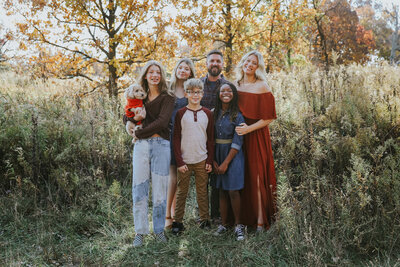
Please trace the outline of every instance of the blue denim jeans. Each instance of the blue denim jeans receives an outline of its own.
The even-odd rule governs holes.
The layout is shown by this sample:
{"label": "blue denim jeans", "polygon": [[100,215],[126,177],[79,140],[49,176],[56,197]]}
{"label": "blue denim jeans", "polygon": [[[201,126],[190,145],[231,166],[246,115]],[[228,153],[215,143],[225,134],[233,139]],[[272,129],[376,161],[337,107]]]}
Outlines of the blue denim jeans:
{"label": "blue denim jeans", "polygon": [[133,153],[133,180],[132,187],[133,211],[135,230],[137,234],[149,234],[148,206],[150,179],[152,183],[153,229],[154,233],[158,233],[163,232],[165,223],[166,203],[169,177],[170,159],[170,142],[160,137],[154,137],[147,139],[141,139],[135,142]]}

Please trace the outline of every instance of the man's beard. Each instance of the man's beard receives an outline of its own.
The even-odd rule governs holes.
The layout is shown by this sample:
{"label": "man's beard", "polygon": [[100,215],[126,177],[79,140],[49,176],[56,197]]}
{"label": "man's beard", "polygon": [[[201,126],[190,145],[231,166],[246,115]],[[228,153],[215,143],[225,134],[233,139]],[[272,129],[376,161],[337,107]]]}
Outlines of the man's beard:
{"label": "man's beard", "polygon": [[214,67],[208,68],[208,72],[210,75],[215,77],[219,75],[222,71],[223,70],[216,66],[212,66]]}

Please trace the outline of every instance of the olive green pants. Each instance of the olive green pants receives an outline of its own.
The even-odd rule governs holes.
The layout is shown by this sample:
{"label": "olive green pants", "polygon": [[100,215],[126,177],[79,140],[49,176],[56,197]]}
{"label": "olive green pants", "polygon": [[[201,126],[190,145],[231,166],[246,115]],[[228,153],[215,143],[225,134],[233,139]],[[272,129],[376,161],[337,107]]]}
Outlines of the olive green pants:
{"label": "olive green pants", "polygon": [[205,169],[205,160],[195,164],[187,164],[189,171],[182,173],[178,171],[177,180],[177,190],[176,205],[175,212],[174,221],[178,222],[182,222],[184,215],[187,196],[190,184],[190,178],[193,172],[195,177],[196,195],[200,218],[202,221],[209,220],[209,214],[208,193],[207,189],[208,179],[208,174]]}

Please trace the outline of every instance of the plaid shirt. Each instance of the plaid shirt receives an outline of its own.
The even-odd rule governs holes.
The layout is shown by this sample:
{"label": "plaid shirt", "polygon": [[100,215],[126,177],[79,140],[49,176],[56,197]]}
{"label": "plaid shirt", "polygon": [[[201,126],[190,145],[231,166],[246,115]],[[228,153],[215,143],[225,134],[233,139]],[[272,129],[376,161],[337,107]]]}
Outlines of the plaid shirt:
{"label": "plaid shirt", "polygon": [[214,89],[210,88],[210,83],[208,79],[208,73],[206,76],[201,78],[201,80],[204,84],[204,93],[203,97],[201,101],[201,105],[211,110],[215,108],[216,98],[216,93],[222,83],[227,82],[227,81],[222,74],[221,74],[219,79],[216,81],[216,85]]}

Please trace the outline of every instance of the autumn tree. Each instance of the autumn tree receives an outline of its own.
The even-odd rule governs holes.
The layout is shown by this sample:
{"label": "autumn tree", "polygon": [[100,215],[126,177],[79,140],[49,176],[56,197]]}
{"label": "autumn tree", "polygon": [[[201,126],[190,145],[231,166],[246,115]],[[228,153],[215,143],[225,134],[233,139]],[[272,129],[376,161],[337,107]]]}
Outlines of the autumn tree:
{"label": "autumn tree", "polygon": [[313,46],[316,56],[312,58],[318,60],[325,63],[324,64],[327,68],[329,65],[329,59],[327,41],[326,25],[329,20],[326,15],[327,7],[327,0],[311,0],[310,6],[313,10],[314,16],[313,14],[313,19],[315,23],[314,29],[312,31],[310,39],[312,38],[311,42]]}
{"label": "autumn tree", "polygon": [[8,60],[7,59],[6,53],[7,51],[6,46],[11,37],[9,33],[5,32],[2,25],[0,25],[0,64]]}
{"label": "autumn tree", "polygon": [[5,53],[4,52],[4,48],[7,42],[8,41],[4,38],[0,38],[0,63],[4,62],[5,61],[6,61]]}
{"label": "autumn tree", "polygon": [[233,65],[244,52],[247,47],[251,46],[256,39],[260,37],[260,33],[266,29],[260,29],[257,27],[259,20],[256,14],[261,5],[261,0],[225,0],[217,1],[173,0],[175,7],[180,11],[174,23],[176,29],[191,49],[192,56],[198,59],[204,58],[205,53],[212,48],[222,49],[224,53],[226,73],[230,75],[233,69]]}
{"label": "autumn tree", "polygon": [[304,31],[309,19],[310,11],[305,0],[267,0],[260,10],[258,14],[261,20],[259,27],[265,31],[260,31],[261,35],[257,43],[258,49],[262,50],[263,54],[265,55],[266,67],[266,71],[269,72],[273,69],[278,69],[282,68],[286,65],[291,66],[292,62],[292,58],[294,54],[303,52],[304,46]]}
{"label": "autumn tree", "polygon": [[270,73],[272,66],[278,66],[281,59],[282,54],[280,50],[279,44],[280,38],[279,39],[278,29],[284,15],[281,12],[281,0],[270,0],[272,1],[267,1],[266,5],[262,9],[260,13],[261,21],[262,21],[261,26],[266,30],[261,33],[261,37],[259,41],[263,51],[265,55],[266,71]]}
{"label": "autumn tree", "polygon": [[[66,78],[80,76],[92,81],[98,85],[103,83],[107,86],[109,95],[114,96],[118,95],[117,80],[128,71],[132,64],[141,63],[157,55],[158,60],[167,57],[172,53],[175,43],[174,38],[168,37],[166,27],[170,22],[162,13],[165,2],[158,0],[41,0],[28,1],[20,0],[16,1],[6,0],[5,7],[10,13],[19,13],[25,18],[24,22],[18,24],[18,29],[25,41],[21,45],[35,44],[37,48],[43,51],[44,47],[51,52],[52,58],[47,60],[57,63],[51,67],[61,66],[65,68],[55,70],[59,76]],[[93,64],[102,64],[107,77],[96,77],[93,73]]]}
{"label": "autumn tree", "polygon": [[380,4],[369,0],[358,0],[356,3],[356,11],[359,18],[359,23],[368,31],[372,31],[375,44],[376,44],[375,53],[378,57],[383,58],[389,60],[390,55],[391,51],[391,41],[389,36],[392,36],[393,31],[390,26],[388,22],[390,21],[388,14],[385,12]]}
{"label": "autumn tree", "polygon": [[320,0],[313,0],[313,5],[317,11],[314,17],[316,26],[315,41],[314,45],[317,53],[327,68],[332,62],[332,51],[338,55],[337,64],[347,64],[351,62],[363,63],[369,59],[369,53],[374,49],[375,45],[372,30],[366,30],[359,22],[358,17],[356,12],[352,10],[348,0],[337,0],[330,2],[317,2]]}
{"label": "autumn tree", "polygon": [[391,64],[395,64],[398,60],[398,58],[396,55],[397,52],[400,52],[400,41],[399,43],[400,27],[399,6],[397,6],[393,4],[392,6],[392,10],[390,11],[386,11],[387,14],[389,14],[393,27],[394,30],[392,34],[391,43],[391,47],[390,60]]}

